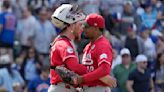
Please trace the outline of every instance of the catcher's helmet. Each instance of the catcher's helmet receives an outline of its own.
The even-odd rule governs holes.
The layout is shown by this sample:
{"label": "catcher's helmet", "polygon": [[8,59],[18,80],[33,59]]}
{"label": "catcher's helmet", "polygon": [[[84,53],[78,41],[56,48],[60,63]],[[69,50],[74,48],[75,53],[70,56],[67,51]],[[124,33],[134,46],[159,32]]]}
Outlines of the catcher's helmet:
{"label": "catcher's helmet", "polygon": [[51,17],[52,21],[53,24],[58,28],[62,30],[64,27],[65,29],[65,24],[72,24],[85,19],[85,17],[84,13],[83,13],[79,10],[77,5],[66,4],[62,4],[61,6],[57,8]]}

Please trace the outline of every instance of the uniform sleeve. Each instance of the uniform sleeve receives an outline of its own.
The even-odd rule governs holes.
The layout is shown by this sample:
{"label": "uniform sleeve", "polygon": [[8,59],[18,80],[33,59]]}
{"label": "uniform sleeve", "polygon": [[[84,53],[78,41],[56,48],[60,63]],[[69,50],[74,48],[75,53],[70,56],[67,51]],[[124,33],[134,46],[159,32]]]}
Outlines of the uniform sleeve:
{"label": "uniform sleeve", "polygon": [[109,46],[100,46],[102,47],[98,47],[96,54],[96,59],[98,63],[98,67],[99,66],[104,62],[110,65],[111,68],[112,62],[112,48]]}
{"label": "uniform sleeve", "polygon": [[80,75],[86,74],[87,72],[87,68],[83,65],[78,63],[78,62],[77,58],[69,58],[67,59],[66,59],[65,63],[68,69],[71,70]]}
{"label": "uniform sleeve", "polygon": [[59,49],[60,55],[62,59],[63,63],[64,61],[65,63],[66,59],[71,58],[77,58],[75,51],[71,46],[67,45],[68,46],[65,46]]}
{"label": "uniform sleeve", "polygon": [[50,57],[51,61],[51,65],[59,65],[63,63],[68,59],[70,58],[74,58],[77,59],[77,57],[74,50],[70,45],[69,47],[65,41],[56,41],[55,43],[51,48],[51,55],[50,53],[51,57],[50,55],[51,59]]}

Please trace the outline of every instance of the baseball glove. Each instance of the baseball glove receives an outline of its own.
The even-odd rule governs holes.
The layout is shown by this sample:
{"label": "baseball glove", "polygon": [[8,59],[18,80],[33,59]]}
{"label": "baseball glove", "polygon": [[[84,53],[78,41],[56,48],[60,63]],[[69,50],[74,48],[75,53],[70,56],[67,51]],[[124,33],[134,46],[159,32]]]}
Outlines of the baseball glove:
{"label": "baseball glove", "polygon": [[57,66],[55,69],[55,70],[62,80],[63,82],[69,84],[74,85],[75,83],[74,79],[78,77],[79,75],[70,70],[69,70],[66,68],[62,66]]}

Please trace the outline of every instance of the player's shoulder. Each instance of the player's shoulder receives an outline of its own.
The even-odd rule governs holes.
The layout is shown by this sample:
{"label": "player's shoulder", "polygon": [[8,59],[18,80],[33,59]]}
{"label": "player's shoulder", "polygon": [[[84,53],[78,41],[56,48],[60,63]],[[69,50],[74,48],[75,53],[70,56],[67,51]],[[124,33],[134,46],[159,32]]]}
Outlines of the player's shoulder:
{"label": "player's shoulder", "polygon": [[104,45],[107,46],[105,45],[109,46],[110,44],[109,40],[105,37],[103,36],[100,38],[99,39],[96,43],[98,45],[102,45],[100,46]]}
{"label": "player's shoulder", "polygon": [[110,43],[107,38],[106,38],[103,36],[102,36],[99,41],[98,40],[95,44],[97,48],[110,48],[111,50],[112,47]]}
{"label": "player's shoulder", "polygon": [[69,41],[61,38],[62,39],[57,39],[57,40],[53,42],[53,47],[58,48],[63,48],[63,49],[68,47],[72,47]]}

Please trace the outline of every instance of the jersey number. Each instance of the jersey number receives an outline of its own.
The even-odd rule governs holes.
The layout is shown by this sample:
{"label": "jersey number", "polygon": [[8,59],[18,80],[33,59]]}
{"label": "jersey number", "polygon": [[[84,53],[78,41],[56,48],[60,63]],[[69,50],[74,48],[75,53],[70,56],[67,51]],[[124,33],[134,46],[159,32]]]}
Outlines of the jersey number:
{"label": "jersey number", "polygon": [[92,66],[87,66],[87,68],[89,71],[90,72],[94,71],[94,67]]}

